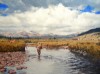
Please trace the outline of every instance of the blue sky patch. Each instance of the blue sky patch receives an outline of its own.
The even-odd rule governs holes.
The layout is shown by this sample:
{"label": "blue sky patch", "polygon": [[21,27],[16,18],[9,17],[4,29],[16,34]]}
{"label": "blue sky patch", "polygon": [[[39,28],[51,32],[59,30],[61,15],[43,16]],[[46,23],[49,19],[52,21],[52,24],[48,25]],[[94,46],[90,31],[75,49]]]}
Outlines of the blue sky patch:
{"label": "blue sky patch", "polygon": [[92,12],[94,9],[94,7],[93,7],[89,5],[87,6],[82,10],[79,11],[83,12]]}
{"label": "blue sky patch", "polygon": [[0,14],[2,16],[8,16],[8,14]]}
{"label": "blue sky patch", "polygon": [[98,12],[95,12],[95,14],[100,14],[100,11],[96,11]]}
{"label": "blue sky patch", "polygon": [[0,10],[4,10],[8,8],[9,7],[5,4],[0,3]]}

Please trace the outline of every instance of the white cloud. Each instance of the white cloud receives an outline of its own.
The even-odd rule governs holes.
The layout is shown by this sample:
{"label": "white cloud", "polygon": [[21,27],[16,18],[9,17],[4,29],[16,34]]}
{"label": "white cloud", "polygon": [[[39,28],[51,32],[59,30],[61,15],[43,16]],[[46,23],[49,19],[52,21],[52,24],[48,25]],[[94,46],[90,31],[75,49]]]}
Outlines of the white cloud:
{"label": "white cloud", "polygon": [[[80,32],[90,29],[94,27],[100,27],[99,24],[100,26],[100,15],[99,15],[92,13],[81,13],[77,10],[70,10],[69,7],[66,7],[61,4],[57,5],[59,6],[52,6],[52,5],[47,8],[40,8],[34,7],[30,9],[31,10],[24,12],[14,13],[11,15],[5,17],[1,16],[0,17],[0,27],[1,25],[0,29],[1,29],[7,29],[8,26],[12,26],[8,28],[8,32],[10,28],[11,31],[11,29],[16,31],[17,29],[19,32],[19,28],[21,30],[27,30],[31,31],[31,30],[41,33],[46,33],[63,34],[68,34],[73,33]],[[15,27],[12,27],[13,25]],[[3,28],[2,27],[3,25]],[[5,25],[5,28],[4,27]]]}

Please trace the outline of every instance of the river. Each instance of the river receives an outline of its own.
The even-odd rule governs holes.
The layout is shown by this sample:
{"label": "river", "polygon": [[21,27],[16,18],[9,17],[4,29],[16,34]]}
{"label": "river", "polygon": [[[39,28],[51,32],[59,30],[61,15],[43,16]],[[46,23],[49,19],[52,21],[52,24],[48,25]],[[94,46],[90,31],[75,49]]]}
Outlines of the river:
{"label": "river", "polygon": [[67,49],[68,50],[63,49],[55,50],[50,50],[42,49],[41,57],[39,59],[37,56],[36,48],[34,47],[27,47],[26,50],[28,57],[27,61],[25,62],[25,66],[27,66],[26,74],[98,74],[99,72],[98,73],[95,66],[94,68],[94,65],[86,59],[83,57],[72,53]]}
{"label": "river", "polygon": [[27,56],[26,60],[27,59],[25,63],[23,64],[28,68],[23,70],[19,70],[18,69],[17,74],[100,74],[99,68],[98,67],[93,65],[93,63],[89,62],[89,60],[84,58],[84,57],[74,54],[67,49],[63,49],[55,50],[57,49],[52,50],[48,50],[44,49],[46,48],[42,49],[41,57],[39,59],[37,56],[37,52],[35,47],[27,47],[25,48]]}

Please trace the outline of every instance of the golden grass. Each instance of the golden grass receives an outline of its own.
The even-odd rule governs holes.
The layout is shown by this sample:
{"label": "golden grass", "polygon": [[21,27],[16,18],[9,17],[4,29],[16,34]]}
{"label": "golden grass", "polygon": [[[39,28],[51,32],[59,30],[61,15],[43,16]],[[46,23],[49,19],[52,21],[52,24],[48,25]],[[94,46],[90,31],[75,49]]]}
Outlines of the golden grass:
{"label": "golden grass", "polygon": [[70,50],[78,52],[76,51],[78,51],[82,53],[83,55],[85,53],[89,56],[93,57],[95,59],[100,59],[100,45],[99,44],[94,42],[90,42],[86,41],[87,42],[82,42],[78,41],[80,42],[76,41],[71,42],[73,43],[69,43],[69,46]]}
{"label": "golden grass", "polygon": [[10,40],[6,40],[2,39],[4,40],[0,40],[0,52],[10,52],[21,51],[25,51],[25,43],[21,41],[10,42],[12,41]]}

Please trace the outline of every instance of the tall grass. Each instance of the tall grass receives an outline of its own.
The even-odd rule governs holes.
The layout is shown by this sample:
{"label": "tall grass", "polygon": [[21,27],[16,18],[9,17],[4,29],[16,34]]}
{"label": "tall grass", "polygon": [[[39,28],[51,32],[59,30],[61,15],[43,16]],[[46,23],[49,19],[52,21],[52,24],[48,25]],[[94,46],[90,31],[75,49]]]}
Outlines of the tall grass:
{"label": "tall grass", "polygon": [[25,43],[21,41],[10,42],[10,40],[0,40],[0,52],[10,52],[21,51],[25,51]]}
{"label": "tall grass", "polygon": [[87,42],[89,41],[84,42],[78,41],[74,41],[71,43],[69,43],[69,47],[71,51],[75,51],[80,53],[83,54],[87,54],[89,56],[94,58],[95,59],[100,59],[100,45],[97,44],[99,43],[91,42]]}

